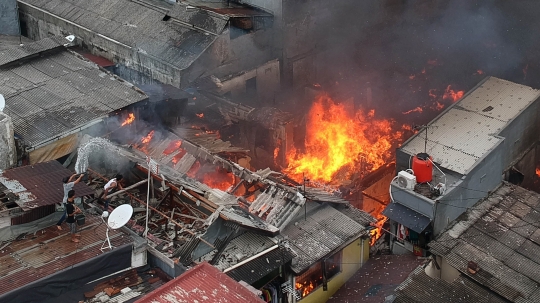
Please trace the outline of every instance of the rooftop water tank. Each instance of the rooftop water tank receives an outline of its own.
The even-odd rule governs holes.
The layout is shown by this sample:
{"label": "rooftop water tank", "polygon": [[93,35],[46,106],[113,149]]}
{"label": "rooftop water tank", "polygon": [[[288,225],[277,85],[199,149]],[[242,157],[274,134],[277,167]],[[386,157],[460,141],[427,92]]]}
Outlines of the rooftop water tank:
{"label": "rooftop water tank", "polygon": [[416,181],[419,183],[424,183],[432,181],[433,175],[433,164],[431,160],[433,158],[426,153],[420,153],[412,157],[412,169],[416,177]]}

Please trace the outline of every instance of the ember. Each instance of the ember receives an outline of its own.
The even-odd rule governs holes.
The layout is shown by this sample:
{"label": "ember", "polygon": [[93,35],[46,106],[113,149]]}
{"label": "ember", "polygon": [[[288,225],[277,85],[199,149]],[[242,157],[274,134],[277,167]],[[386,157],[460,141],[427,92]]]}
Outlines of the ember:
{"label": "ember", "polygon": [[166,149],[163,152],[164,155],[168,155],[178,150],[182,144],[182,141],[178,140],[179,141],[174,141],[170,142]]}
{"label": "ember", "polygon": [[367,113],[362,110],[357,111],[355,115],[346,109],[344,104],[336,104],[328,95],[324,94],[319,96],[313,104],[307,118],[307,131],[305,145],[305,153],[301,153],[293,149],[287,154],[288,166],[285,171],[289,176],[297,180],[302,180],[304,174],[313,181],[329,182],[346,180],[350,175],[363,167],[366,172],[372,171],[383,165],[391,158],[393,146],[401,140],[402,132],[393,130],[393,120],[378,120],[374,118],[375,112],[372,110]]}
{"label": "ember", "polygon": [[204,118],[204,113],[198,113],[195,115],[199,118]]}
{"label": "ember", "polygon": [[540,179],[540,168],[536,168],[535,172],[537,177],[539,177]]}
{"label": "ember", "polygon": [[155,132],[154,130],[153,130],[149,132],[147,136],[146,136],[141,139],[141,143],[145,144],[149,143],[152,139]]}
{"label": "ember", "polygon": [[444,93],[443,98],[443,99],[447,100],[451,100],[452,102],[456,102],[463,97],[464,93],[464,91],[457,91],[457,92],[451,89],[451,85],[448,85]]}
{"label": "ember", "polygon": [[122,126],[124,126],[132,123],[133,121],[134,123],[135,117],[133,113],[129,113],[128,117],[127,117],[121,125]]}
{"label": "ember", "polygon": [[403,114],[409,114],[415,112],[422,113],[423,111],[424,110],[420,107],[417,107],[413,109],[408,111],[403,112]]}

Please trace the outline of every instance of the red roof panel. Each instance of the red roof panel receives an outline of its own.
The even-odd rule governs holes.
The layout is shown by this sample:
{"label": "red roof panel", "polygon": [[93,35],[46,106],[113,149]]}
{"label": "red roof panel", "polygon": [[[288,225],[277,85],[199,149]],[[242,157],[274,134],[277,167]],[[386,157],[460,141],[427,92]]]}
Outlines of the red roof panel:
{"label": "red roof panel", "polygon": [[237,303],[246,302],[253,303],[264,302],[262,299],[237,282],[206,262],[197,265],[188,271],[138,300],[134,303],[179,303],[183,302],[188,303],[198,302],[227,303]]}
{"label": "red roof panel", "polygon": [[[36,207],[61,203],[63,198],[63,187],[62,179],[67,176],[71,176],[72,172],[64,167],[56,160],[19,167],[7,170],[3,172],[2,176],[7,179],[14,180],[18,182],[25,187],[29,195],[24,195],[30,199],[21,206],[25,211]],[[77,196],[84,196],[94,194],[94,190],[82,182],[75,185],[74,189]],[[17,193],[21,196],[24,193]]]}

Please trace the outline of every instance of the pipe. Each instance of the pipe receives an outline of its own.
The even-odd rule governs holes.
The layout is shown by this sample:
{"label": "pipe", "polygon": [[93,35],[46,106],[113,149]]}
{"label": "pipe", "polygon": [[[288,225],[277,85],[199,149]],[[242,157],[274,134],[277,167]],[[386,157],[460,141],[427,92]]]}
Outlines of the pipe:
{"label": "pipe", "polygon": [[258,258],[258,257],[267,253],[279,247],[280,246],[276,245],[272,247],[257,254],[247,259],[232,266],[224,270],[223,273],[225,273],[234,269],[254,259]]}
{"label": "pipe", "polygon": [[119,193],[124,193],[126,191],[134,188],[147,182],[148,180],[149,179],[144,179],[146,180],[143,180],[130,186],[118,191],[111,194],[108,194],[107,197],[109,198],[121,194]]}
{"label": "pipe", "polygon": [[394,181],[399,177],[397,176],[395,176],[392,180],[389,187],[389,193],[391,200],[392,204],[394,201],[392,194],[391,186]]}
{"label": "pipe", "polygon": [[360,237],[361,241],[361,261],[360,263],[361,267],[363,266],[364,260],[364,245],[365,239],[361,238]]}
{"label": "pipe", "polygon": [[[126,192],[128,195],[138,202],[149,207],[151,209],[167,219],[171,218],[162,212],[151,206],[150,206],[146,203],[132,194],[128,192]],[[185,226],[173,220],[170,221],[187,232],[193,236],[198,238],[203,242],[208,245],[212,248],[216,247],[212,244],[201,238],[196,236],[194,233],[189,230],[185,229]],[[108,181],[109,180],[105,177],[94,171],[89,168],[87,170],[93,174],[97,175],[99,177],[104,180]]]}

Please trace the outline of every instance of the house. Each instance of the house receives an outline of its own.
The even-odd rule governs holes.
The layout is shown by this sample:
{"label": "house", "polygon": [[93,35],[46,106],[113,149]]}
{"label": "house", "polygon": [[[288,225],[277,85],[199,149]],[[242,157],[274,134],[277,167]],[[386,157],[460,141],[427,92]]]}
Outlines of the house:
{"label": "house", "polygon": [[433,255],[433,259],[428,266],[416,270],[406,282],[398,287],[396,302],[445,302],[437,300],[442,293],[448,293],[447,302],[458,302],[457,298],[463,298],[468,302],[476,302],[475,297],[483,297],[477,302],[538,302],[539,288],[538,290],[540,263],[538,256],[539,247],[538,209],[540,202],[539,194],[504,181],[488,195],[461,215],[433,241],[429,245],[430,251]]}
{"label": "house", "polygon": [[[71,176],[72,172],[65,168],[55,160],[10,169],[0,172],[0,228],[3,228],[28,223],[48,216],[56,212],[55,205],[61,202],[64,196],[64,192],[62,178]],[[77,183],[74,188],[78,196],[86,196],[94,194],[94,190],[82,183]],[[50,220],[56,222],[59,218],[59,214]]]}
{"label": "house", "polygon": [[327,203],[310,202],[307,206],[305,213],[301,213],[283,230],[282,234],[287,240],[292,252],[296,255],[291,265],[292,274],[289,282],[294,286],[295,292],[290,294],[289,302],[326,302],[369,258],[369,248],[370,238],[369,231],[366,227],[374,221],[371,216],[350,206],[335,208]]}
{"label": "house", "polygon": [[390,184],[391,202],[382,213],[391,220],[391,234],[396,235],[392,237],[391,246],[394,253],[401,253],[412,251],[420,255],[425,255],[426,244],[445,229],[454,220],[479,200],[484,197],[504,179],[518,183],[523,179],[513,166],[515,162],[538,141],[538,113],[540,91],[521,85],[493,77],[488,77],[463,96],[461,100],[453,104],[396,150],[396,170],[398,174]]}
{"label": "house", "polygon": [[5,98],[4,114],[10,117],[13,128],[19,164],[28,163],[32,164],[60,158],[71,153],[77,146],[79,134],[92,131],[97,134],[108,116],[117,114],[119,110],[147,99],[146,95],[132,85],[101,69],[95,64],[82,59],[82,57],[66,49],[71,42],[64,38],[55,36],[32,42],[25,42],[21,45],[17,44],[0,45],[0,92]]}
{"label": "house", "polygon": [[157,302],[201,302],[209,300],[209,302],[228,302],[232,303],[239,302],[265,302],[250,289],[235,281],[206,262],[204,262],[195,266],[186,272],[157,289],[137,300],[136,303]]}
{"label": "house", "polygon": [[[261,90],[260,97],[271,91],[270,98],[279,87],[279,65],[275,60],[271,50],[273,17],[270,13],[245,5],[220,1],[211,2],[185,1],[176,3],[168,1],[138,1],[120,0],[112,2],[99,0],[87,1],[73,1],[58,0],[53,7],[41,1],[18,1],[21,14],[21,26],[23,34],[33,39],[43,39],[51,33],[57,35],[68,33],[76,36],[79,44],[94,54],[112,61],[117,64],[113,72],[130,81],[143,80],[150,84],[152,80],[186,89],[191,82],[203,75],[214,75],[220,78],[231,75],[247,84],[244,90],[253,91]],[[133,75],[131,71],[136,71],[141,77]],[[239,87],[230,87],[236,92]]]}

